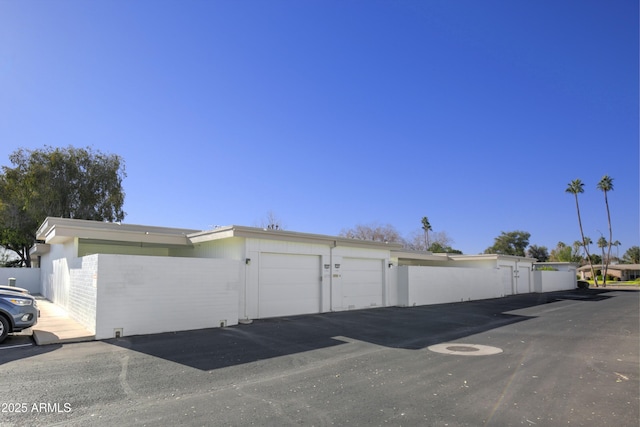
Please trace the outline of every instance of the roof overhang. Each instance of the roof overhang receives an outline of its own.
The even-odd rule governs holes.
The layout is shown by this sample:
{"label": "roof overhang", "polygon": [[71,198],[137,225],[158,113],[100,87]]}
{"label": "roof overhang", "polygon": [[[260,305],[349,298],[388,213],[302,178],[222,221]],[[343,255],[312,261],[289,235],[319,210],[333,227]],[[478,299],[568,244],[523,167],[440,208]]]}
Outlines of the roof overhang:
{"label": "roof overhang", "polygon": [[396,250],[402,248],[402,244],[371,241],[324,235],[296,232],[284,230],[276,230],[233,225],[210,230],[193,233],[188,236],[191,242],[198,243],[235,237],[276,240],[328,245],[335,247],[341,246],[377,249]]}
{"label": "roof overhang", "polygon": [[36,233],[37,240],[43,241],[47,244],[58,244],[67,242],[76,238],[100,241],[142,243],[162,245],[192,246],[187,236],[197,230],[136,225],[104,222],[63,218],[47,217]]}
{"label": "roof overhang", "polygon": [[454,261],[469,261],[492,260],[498,260],[498,259],[515,261],[520,262],[530,262],[535,263],[538,259],[521,256],[517,256],[501,254],[480,254],[476,255],[449,255],[449,258]]}
{"label": "roof overhang", "polygon": [[36,243],[31,247],[29,251],[31,256],[41,256],[47,254],[50,250],[50,246],[49,244],[41,243]]}
{"label": "roof overhang", "polygon": [[566,262],[551,262],[547,261],[549,262],[537,262],[534,264],[541,266],[571,266],[578,267],[578,263]]}
{"label": "roof overhang", "polygon": [[432,261],[449,261],[449,254],[435,254],[430,252],[422,251],[393,250],[391,256],[396,257],[400,260],[409,260]]}

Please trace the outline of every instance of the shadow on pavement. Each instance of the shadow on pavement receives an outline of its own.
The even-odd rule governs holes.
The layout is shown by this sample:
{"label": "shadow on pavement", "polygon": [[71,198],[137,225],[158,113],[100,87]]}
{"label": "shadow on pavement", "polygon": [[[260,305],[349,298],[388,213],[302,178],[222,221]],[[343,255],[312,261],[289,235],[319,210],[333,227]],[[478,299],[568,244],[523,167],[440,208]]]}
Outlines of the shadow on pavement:
{"label": "shadow on pavement", "polygon": [[54,351],[61,347],[61,345],[40,346],[36,346],[31,335],[9,335],[3,343],[0,344],[0,365],[14,361],[47,353]]}
{"label": "shadow on pavement", "polygon": [[529,319],[530,317],[505,313],[515,310],[565,300],[598,301],[607,298],[608,290],[576,290],[541,294],[518,295],[497,299],[403,308],[394,307],[257,320],[249,325],[241,325],[225,328],[217,328],[106,340],[107,343],[147,354],[202,370],[212,370],[276,357],[342,345],[346,343],[334,337],[343,337],[392,348],[421,349],[434,344],[453,341],[460,338]]}

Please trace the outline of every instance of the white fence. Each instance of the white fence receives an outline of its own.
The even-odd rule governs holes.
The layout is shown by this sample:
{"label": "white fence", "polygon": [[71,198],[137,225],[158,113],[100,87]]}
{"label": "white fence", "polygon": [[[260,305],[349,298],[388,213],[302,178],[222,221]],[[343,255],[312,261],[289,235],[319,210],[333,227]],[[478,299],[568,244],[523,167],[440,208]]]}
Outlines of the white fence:
{"label": "white fence", "polygon": [[575,271],[549,271],[542,270],[533,272],[534,288],[533,286],[534,291],[539,293],[573,289],[577,288],[577,277]]}
{"label": "white fence", "polygon": [[[43,272],[42,284],[46,297],[65,308],[70,316],[95,334],[97,339],[113,338],[117,333],[124,336],[208,328],[238,324],[240,292],[245,285],[239,261],[222,259],[95,254],[73,259],[68,264],[65,258],[53,260],[51,272]],[[502,297],[505,292],[504,278],[498,269],[448,267],[398,266],[397,271],[397,306],[407,306],[437,304]],[[574,272],[554,271],[533,271],[531,289],[535,292],[549,292],[576,288],[576,278]],[[5,277],[17,277],[19,286],[29,283],[39,284],[40,269],[0,269],[2,273],[28,272],[30,282],[19,274],[10,274]]]}
{"label": "white fence", "polygon": [[185,258],[146,256],[102,255],[98,256],[98,271],[95,281],[97,288],[96,339],[113,338],[118,330],[123,336],[198,329],[234,325],[238,323],[238,288],[240,284],[240,266],[238,261],[219,259]]}
{"label": "white fence", "polygon": [[69,316],[94,333],[97,339],[113,338],[118,330],[121,336],[146,334],[207,328],[238,324],[238,288],[240,284],[239,261],[211,259],[96,254],[74,259],[68,266],[66,259],[54,261],[53,271],[48,278],[50,295],[49,299],[67,310]]}
{"label": "white fence", "polygon": [[[398,267],[398,306],[407,306],[437,304],[504,297],[504,286],[498,269],[487,269],[451,267],[402,266]],[[533,271],[533,292],[549,292],[572,289],[576,289],[576,277],[574,273],[569,271]]]}
{"label": "white fence", "polygon": [[15,286],[27,289],[33,294],[37,294],[41,292],[40,287],[40,268],[0,268],[0,285],[7,285],[9,278],[15,278],[16,280]]}
{"label": "white fence", "polygon": [[398,269],[398,305],[405,306],[436,304],[493,298],[502,297],[504,289],[497,270],[493,269],[485,269],[450,267],[401,266]]}

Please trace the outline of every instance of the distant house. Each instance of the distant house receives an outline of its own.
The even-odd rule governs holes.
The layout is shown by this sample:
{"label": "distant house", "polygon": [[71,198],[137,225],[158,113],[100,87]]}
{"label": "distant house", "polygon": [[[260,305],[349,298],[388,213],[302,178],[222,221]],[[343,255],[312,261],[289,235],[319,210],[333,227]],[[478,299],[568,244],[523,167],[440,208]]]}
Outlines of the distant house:
{"label": "distant house", "polygon": [[[607,275],[611,276],[620,281],[631,281],[640,278],[640,264],[613,264],[608,266],[607,271]],[[588,264],[577,269],[578,275],[579,273],[582,279],[592,279],[591,267]],[[605,266],[601,264],[592,266],[598,275],[602,274]]]}

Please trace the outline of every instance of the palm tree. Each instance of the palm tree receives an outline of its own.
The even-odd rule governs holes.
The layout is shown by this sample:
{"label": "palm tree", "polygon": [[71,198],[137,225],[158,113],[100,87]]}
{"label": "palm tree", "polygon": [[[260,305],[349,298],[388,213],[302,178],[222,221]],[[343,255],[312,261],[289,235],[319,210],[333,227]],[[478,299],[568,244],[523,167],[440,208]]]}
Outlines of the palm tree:
{"label": "palm tree", "polygon": [[615,241],[611,244],[616,247],[616,262],[618,263],[620,262],[619,255],[619,247],[621,244],[622,243],[618,240]]}
{"label": "palm tree", "polygon": [[[609,177],[608,175],[604,175],[597,185],[597,188],[602,191],[603,191],[604,195],[607,213],[608,220],[609,234],[609,238],[607,256],[606,260],[602,260],[605,262],[603,280],[604,285],[606,286],[606,277],[610,258],[611,248],[613,243],[612,236],[612,231],[610,214],[607,195],[607,191],[613,191],[613,178]],[[604,251],[603,253],[603,259],[604,257]]]}
{"label": "palm tree", "polygon": [[590,266],[595,285],[598,286],[597,278],[595,274],[593,266],[589,252],[588,247],[584,234],[582,225],[578,199],[578,194],[584,193],[584,185],[580,179],[576,179],[571,181],[565,191],[565,192],[573,194],[575,197],[576,206],[579,225],[581,235],[584,249]]}
{"label": "palm tree", "polygon": [[427,217],[426,216],[422,218],[422,228],[425,232],[425,250],[428,250],[430,245],[429,244],[429,236],[427,232],[432,231],[432,227]]}
{"label": "palm tree", "polygon": [[602,261],[605,266],[604,270],[603,271],[603,287],[606,287],[606,278],[607,270],[606,266],[608,265],[608,260],[605,261],[605,253],[604,248],[607,247],[608,243],[604,236],[602,236],[598,239],[597,244],[600,249],[601,247],[602,255]]}

